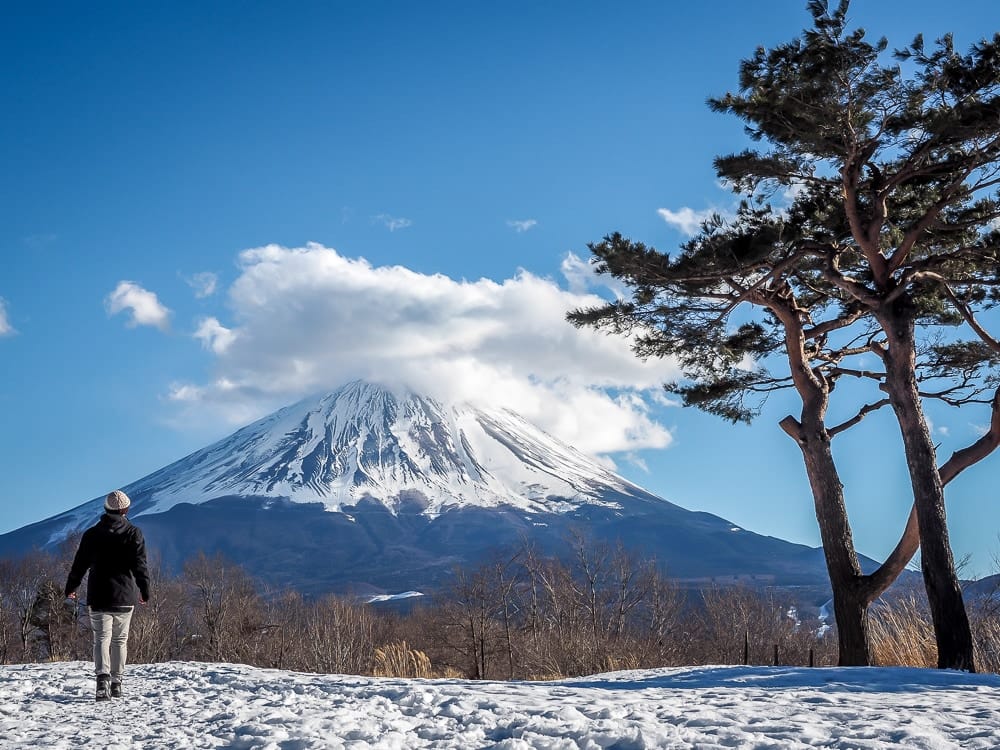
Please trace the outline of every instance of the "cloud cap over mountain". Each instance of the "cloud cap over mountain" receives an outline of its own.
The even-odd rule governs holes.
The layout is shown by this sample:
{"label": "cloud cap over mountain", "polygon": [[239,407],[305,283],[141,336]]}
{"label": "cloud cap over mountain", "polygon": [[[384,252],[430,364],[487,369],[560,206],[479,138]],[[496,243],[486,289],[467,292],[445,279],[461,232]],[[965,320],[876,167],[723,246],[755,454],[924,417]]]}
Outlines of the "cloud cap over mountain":
{"label": "cloud cap over mountain", "polygon": [[210,330],[201,322],[197,334],[214,357],[214,378],[204,383],[175,383],[170,397],[193,407],[188,413],[226,417],[232,423],[245,422],[291,400],[355,378],[394,380],[440,398],[509,407],[587,453],[598,454],[668,446],[671,439],[668,430],[649,414],[651,402],[665,403],[660,384],[676,376],[676,368],[667,361],[640,362],[621,338],[574,328],[565,321],[567,310],[597,303],[600,298],[581,289],[579,269],[575,269],[570,292],[554,281],[523,271],[501,282],[456,280],[441,274],[423,274],[399,265],[376,267],[363,258],[351,258],[312,242],[296,249],[271,244],[240,253],[239,275],[227,293],[232,322],[212,319]]}

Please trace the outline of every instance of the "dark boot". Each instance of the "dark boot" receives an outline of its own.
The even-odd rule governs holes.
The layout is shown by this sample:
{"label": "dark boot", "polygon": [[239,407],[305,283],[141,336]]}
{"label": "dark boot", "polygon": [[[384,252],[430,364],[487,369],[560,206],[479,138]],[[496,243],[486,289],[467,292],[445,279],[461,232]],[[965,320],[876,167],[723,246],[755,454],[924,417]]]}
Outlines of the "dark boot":
{"label": "dark boot", "polygon": [[121,681],[112,681],[110,684],[110,696],[113,698],[122,698],[122,685]]}
{"label": "dark boot", "polygon": [[110,676],[106,674],[101,674],[97,676],[96,696],[95,697],[96,701],[105,701],[110,699]]}

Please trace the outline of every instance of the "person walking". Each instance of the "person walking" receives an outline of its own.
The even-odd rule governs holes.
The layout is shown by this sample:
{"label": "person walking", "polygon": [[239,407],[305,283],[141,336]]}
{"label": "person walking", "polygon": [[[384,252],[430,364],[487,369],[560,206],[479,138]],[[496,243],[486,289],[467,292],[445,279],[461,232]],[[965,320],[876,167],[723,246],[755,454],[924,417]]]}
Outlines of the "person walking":
{"label": "person walking", "polygon": [[87,599],[93,635],[96,688],[96,700],[100,701],[122,696],[122,681],[127,659],[127,644],[131,619],[136,601],[143,605],[149,600],[150,586],[144,539],[140,529],[126,519],[131,501],[122,490],[115,490],[106,495],[104,513],[96,524],[84,532],[72,564],[65,587],[65,595],[71,599],[77,599],[77,589],[88,571]]}

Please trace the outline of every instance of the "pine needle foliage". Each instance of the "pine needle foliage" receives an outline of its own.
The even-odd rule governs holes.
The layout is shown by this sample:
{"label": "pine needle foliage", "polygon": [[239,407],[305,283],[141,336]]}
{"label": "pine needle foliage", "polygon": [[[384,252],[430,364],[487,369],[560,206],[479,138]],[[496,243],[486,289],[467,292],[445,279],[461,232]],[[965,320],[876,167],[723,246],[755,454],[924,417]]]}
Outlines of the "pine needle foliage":
{"label": "pine needle foliage", "polygon": [[769,392],[794,386],[786,360],[789,330],[775,309],[786,311],[800,323],[805,368],[832,387],[842,378],[863,379],[877,392],[881,379],[867,367],[851,365],[887,344],[876,320],[879,311],[894,305],[911,307],[924,335],[916,348],[921,380],[948,382],[948,387],[926,389],[952,404],[989,400],[985,392],[997,386],[998,345],[982,338],[973,321],[1000,300],[1000,34],[983,40],[961,55],[948,34],[929,46],[919,36],[905,48],[890,53],[886,38],[870,41],[863,29],[847,29],[847,1],[834,6],[818,1],[807,4],[815,25],[792,41],[769,50],[760,47],[740,65],[738,90],[708,100],[712,110],[740,118],[756,147],[715,159],[716,172],[742,198],[733,217],[714,216],[673,256],[615,232],[589,246],[597,271],[621,280],[632,297],[570,313],[571,323],[630,335],[639,357],[675,357],[687,377],[666,387],[689,404],[735,422],[751,421]]}

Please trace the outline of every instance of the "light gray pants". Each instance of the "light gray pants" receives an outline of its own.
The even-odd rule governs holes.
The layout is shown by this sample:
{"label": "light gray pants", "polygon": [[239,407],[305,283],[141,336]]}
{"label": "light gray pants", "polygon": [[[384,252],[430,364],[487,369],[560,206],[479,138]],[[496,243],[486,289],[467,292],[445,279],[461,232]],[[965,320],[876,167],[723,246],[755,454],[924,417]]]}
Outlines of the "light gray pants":
{"label": "light gray pants", "polygon": [[127,659],[127,644],[132,613],[132,608],[125,612],[89,612],[94,636],[94,653],[95,671],[97,675],[110,674],[113,682],[121,681]]}

